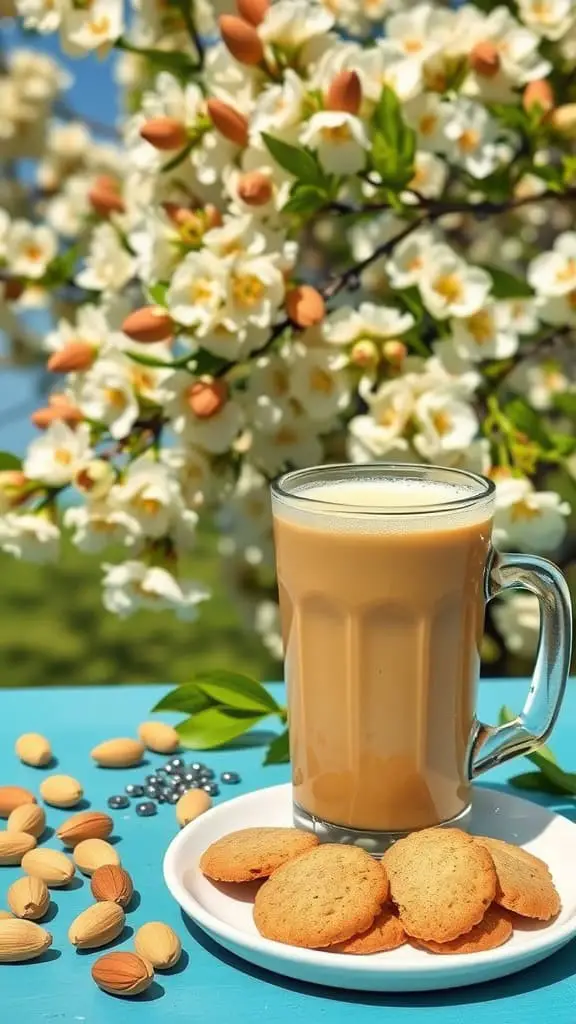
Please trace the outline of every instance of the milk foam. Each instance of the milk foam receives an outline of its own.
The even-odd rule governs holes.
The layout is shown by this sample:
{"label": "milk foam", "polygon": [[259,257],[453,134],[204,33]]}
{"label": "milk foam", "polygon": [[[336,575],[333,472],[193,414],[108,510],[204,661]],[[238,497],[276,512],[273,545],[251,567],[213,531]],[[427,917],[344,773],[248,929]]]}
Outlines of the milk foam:
{"label": "milk foam", "polygon": [[[290,497],[273,497],[274,514],[278,517],[314,529],[325,531],[368,532],[404,532],[457,528],[488,521],[492,512],[493,498],[491,494],[483,496],[477,487],[399,477],[386,479],[364,478],[306,484],[294,489]],[[455,508],[453,502],[464,502]]]}

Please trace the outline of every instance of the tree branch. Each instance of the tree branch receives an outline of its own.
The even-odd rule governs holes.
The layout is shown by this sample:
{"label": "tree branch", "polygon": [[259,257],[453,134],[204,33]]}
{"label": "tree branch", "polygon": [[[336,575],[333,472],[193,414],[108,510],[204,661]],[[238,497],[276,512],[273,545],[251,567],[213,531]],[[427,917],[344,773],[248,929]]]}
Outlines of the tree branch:
{"label": "tree branch", "polygon": [[[429,220],[436,220],[447,214],[459,213],[468,214],[478,217],[485,217],[513,211],[519,208],[535,203],[553,200],[564,201],[576,201],[576,187],[572,187],[563,192],[559,192],[549,189],[542,193],[498,202],[487,200],[472,204],[463,201],[439,202],[419,196],[419,203],[409,208],[415,212],[425,211]],[[330,203],[326,209],[346,215],[361,215],[395,209],[387,202],[354,206],[339,202]]]}

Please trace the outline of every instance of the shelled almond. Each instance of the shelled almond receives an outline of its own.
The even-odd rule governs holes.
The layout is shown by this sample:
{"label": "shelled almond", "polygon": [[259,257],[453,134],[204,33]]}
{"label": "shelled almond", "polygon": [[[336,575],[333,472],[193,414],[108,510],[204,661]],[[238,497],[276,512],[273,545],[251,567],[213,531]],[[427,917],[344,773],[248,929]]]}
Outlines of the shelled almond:
{"label": "shelled almond", "polygon": [[137,954],[131,952],[119,951],[106,954],[99,958],[93,965],[91,973],[94,981],[103,991],[118,996],[130,997],[140,994],[148,988],[154,979],[154,971],[149,962]]}
{"label": "shelled almond", "polygon": [[33,836],[37,839],[41,836],[45,829],[46,825],[46,816],[42,807],[34,803],[23,804],[13,810],[8,818],[7,829],[10,832],[25,832]]}
{"label": "shelled almond", "polygon": [[167,970],[174,966],[180,958],[182,949],[180,940],[171,927],[161,922],[148,922],[139,928],[134,937],[134,945],[136,952],[149,961],[156,970]]}
{"label": "shelled almond", "polygon": [[111,901],[117,903],[124,908],[128,906],[133,896],[133,885],[131,877],[126,870],[116,864],[104,864],[94,871],[91,881],[91,890],[94,897],[97,901]]}
{"label": "shelled almond", "polygon": [[35,767],[43,767],[50,763],[53,756],[50,743],[47,738],[38,733],[27,733],[22,735],[16,740],[15,747],[15,753],[23,763]]}
{"label": "shelled almond", "polygon": [[47,886],[41,879],[25,875],[13,883],[9,888],[7,894],[7,901],[10,908],[16,917],[35,921],[44,917],[49,908],[50,898]]}
{"label": "shelled almond", "polygon": [[83,840],[74,847],[73,860],[79,870],[85,875],[92,876],[96,869],[104,865],[120,865],[120,858],[114,847],[103,839],[96,838]]}
{"label": "shelled almond", "polygon": [[0,818],[8,818],[14,809],[24,804],[35,803],[36,799],[33,793],[27,789],[19,786],[6,785],[0,787]]}
{"label": "shelled almond", "polygon": [[212,806],[212,801],[210,795],[203,790],[197,789],[192,789],[180,797],[175,807],[176,817],[181,828],[198,817]]}
{"label": "shelled almond", "polygon": [[142,741],[131,738],[115,738],[101,743],[92,749],[91,756],[100,767],[119,768],[131,767],[141,762],[145,748]]}
{"label": "shelled almond", "polygon": [[59,774],[61,775],[51,775],[42,781],[39,788],[41,797],[46,803],[59,808],[67,808],[75,806],[83,798],[83,787],[73,776]]}
{"label": "shelled almond", "polygon": [[28,833],[12,831],[0,832],[0,866],[20,864],[24,855],[36,846],[36,838]]}
{"label": "shelled almond", "polygon": [[44,848],[31,850],[22,857],[21,867],[29,875],[43,880],[49,888],[60,888],[68,884],[76,872],[74,865],[68,856],[60,851]]}
{"label": "shelled almond", "polygon": [[98,948],[107,944],[117,938],[124,926],[125,920],[124,910],[116,903],[108,901],[94,903],[74,919],[68,931],[69,940],[76,947],[81,949]]}
{"label": "shelled almond", "polygon": [[31,921],[21,920],[17,918],[7,920],[0,920],[0,963],[21,962],[37,958],[43,954],[52,944],[52,935],[43,928]]}
{"label": "shelled almond", "polygon": [[140,724],[138,728],[138,735],[146,748],[154,752],[165,754],[173,753],[180,747],[180,738],[174,727],[166,723],[151,721],[147,721]]}
{"label": "shelled almond", "polygon": [[103,812],[93,811],[84,811],[73,815],[60,825],[56,833],[65,846],[73,848],[79,843],[87,839],[105,839],[111,834],[113,827],[113,821],[111,817]]}

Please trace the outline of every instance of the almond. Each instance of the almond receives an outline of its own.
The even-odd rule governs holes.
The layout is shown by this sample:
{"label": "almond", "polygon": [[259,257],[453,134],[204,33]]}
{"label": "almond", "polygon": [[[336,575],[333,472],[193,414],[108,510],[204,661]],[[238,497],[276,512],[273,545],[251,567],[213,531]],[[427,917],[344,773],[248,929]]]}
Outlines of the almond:
{"label": "almond", "polygon": [[493,42],[487,40],[479,42],[471,49],[469,57],[469,63],[471,67],[478,75],[488,78],[494,77],[500,69],[501,64],[499,52]]}
{"label": "almond", "polygon": [[52,935],[34,922],[17,919],[0,920],[0,963],[21,962],[39,957],[52,945]]}
{"label": "almond", "polygon": [[302,285],[290,289],[286,296],[285,305],[288,316],[293,323],[302,328],[308,328],[321,322],[324,318],[326,310],[323,297],[316,289],[308,285]]}
{"label": "almond", "polygon": [[52,751],[49,741],[42,735],[38,733],[27,733],[20,736],[16,741],[15,748],[15,752],[22,762],[34,767],[42,767],[48,764],[52,759]]}
{"label": "almond", "polygon": [[219,19],[219,25],[222,39],[226,47],[232,55],[239,63],[250,66],[256,66],[264,60],[264,51],[263,44],[254,26],[241,18],[234,15],[222,14]]}
{"label": "almond", "polygon": [[122,325],[122,332],[135,341],[146,344],[166,341],[172,338],[174,331],[174,323],[164,308],[157,306],[147,306],[134,311],[125,318]]}
{"label": "almond", "polygon": [[49,888],[60,888],[68,884],[76,872],[74,865],[68,856],[61,851],[45,848],[40,849],[34,849],[24,855],[21,864],[22,870],[32,877],[38,878],[44,881]]}
{"label": "almond", "polygon": [[269,177],[265,174],[259,171],[252,171],[241,175],[237,187],[238,195],[243,202],[250,206],[258,207],[264,205],[270,201],[273,193],[273,187]]}
{"label": "almond", "polygon": [[94,903],[74,919],[68,931],[68,938],[73,945],[81,949],[99,948],[114,940],[122,931],[125,921],[125,915],[123,910],[118,904],[111,901]]}
{"label": "almond", "polygon": [[94,181],[88,193],[88,198],[94,210],[102,216],[106,216],[114,212],[121,213],[125,211],[125,206],[120,194],[120,186],[117,180],[107,175],[100,175]]}
{"label": "almond", "polygon": [[8,832],[24,832],[38,838],[42,835],[46,826],[46,816],[43,808],[35,804],[25,804],[14,809],[9,816],[7,823],[7,828]]}
{"label": "almond", "polygon": [[28,790],[19,786],[0,786],[0,818],[8,818],[11,812],[20,805],[37,802],[35,796]]}
{"label": "almond", "polygon": [[98,959],[93,965],[91,973],[94,981],[102,990],[114,995],[130,997],[141,993],[149,987],[154,978],[153,967],[143,958],[136,953],[118,951],[106,954]]}
{"label": "almond", "polygon": [[129,767],[140,763],[145,750],[144,745],[141,741],[131,738],[116,738],[105,741],[92,749],[91,756],[100,767],[120,768]]}
{"label": "almond", "polygon": [[167,754],[172,753],[178,749],[180,745],[180,738],[174,727],[166,723],[153,721],[148,721],[140,724],[138,728],[138,735],[148,750],[159,753]]}
{"label": "almond", "polygon": [[7,920],[9,919],[12,920],[14,919],[14,915],[8,911],[2,909],[1,911],[0,909],[0,921]]}
{"label": "almond", "polygon": [[197,789],[193,789],[182,795],[175,806],[176,818],[181,827],[186,825],[198,817],[212,806],[212,801],[210,795],[203,790]]}
{"label": "almond", "polygon": [[346,112],[356,116],[360,108],[362,100],[362,89],[359,77],[355,71],[343,70],[333,79],[326,95],[325,102],[327,110]]}
{"label": "almond", "polygon": [[136,952],[150,962],[155,969],[169,969],[177,963],[181,956],[182,948],[180,940],[172,928],[161,922],[148,922],[138,929],[134,937],[134,945]]}
{"label": "almond", "polygon": [[64,422],[72,427],[83,421],[83,416],[81,410],[71,404],[39,408],[30,417],[32,423],[39,429],[46,429],[54,422],[58,420]]}
{"label": "almond", "polygon": [[207,110],[215,128],[222,136],[239,146],[244,147],[248,141],[248,122],[244,115],[237,111],[231,106],[216,98],[210,98],[207,102]]}
{"label": "almond", "polygon": [[150,119],[144,123],[140,129],[140,136],[159,151],[171,151],[183,148],[187,142],[188,136],[185,124],[176,118],[165,116]]}
{"label": "almond", "polygon": [[14,914],[19,918],[30,920],[38,920],[45,916],[50,904],[50,896],[45,882],[38,878],[25,875],[14,882],[9,888],[7,894],[7,902]]}
{"label": "almond", "polygon": [[9,865],[20,864],[22,859],[25,854],[36,846],[36,838],[28,833],[24,832],[8,831],[0,832],[0,865]]}
{"label": "almond", "polygon": [[130,875],[121,867],[115,864],[105,864],[96,868],[92,876],[91,883],[92,894],[97,901],[111,901],[117,903],[124,908],[128,906],[133,896],[133,885]]}
{"label": "almond", "polygon": [[94,811],[83,811],[72,816],[59,826],[56,833],[66,847],[74,847],[83,840],[96,838],[105,839],[111,834],[113,827],[112,817],[102,812]]}
{"label": "almond", "polygon": [[188,390],[188,403],[191,410],[198,419],[210,419],[221,410],[228,398],[228,387],[222,379],[210,379],[195,382]]}
{"label": "almond", "polygon": [[83,341],[73,341],[66,344],[60,349],[51,355],[47,363],[47,369],[54,373],[66,373],[82,371],[91,367],[96,358],[97,350],[95,346]]}
{"label": "almond", "polygon": [[553,109],[555,102],[554,92],[550,83],[544,79],[531,81],[527,84],[522,95],[522,104],[525,111],[530,112],[531,109],[536,106],[540,107],[543,112],[547,112]]}
{"label": "almond", "polygon": [[77,844],[74,849],[73,858],[75,864],[83,874],[90,876],[95,872],[97,868],[103,865],[120,865],[120,858],[117,852],[111,844],[102,839],[97,839],[86,839]]}
{"label": "almond", "polygon": [[247,22],[256,27],[263,21],[270,6],[270,0],[237,0],[236,4],[239,16]]}
{"label": "almond", "polygon": [[68,775],[51,775],[42,781],[39,788],[40,794],[45,802],[50,805],[61,808],[67,808],[72,807],[79,803],[83,796],[83,787],[75,778]]}

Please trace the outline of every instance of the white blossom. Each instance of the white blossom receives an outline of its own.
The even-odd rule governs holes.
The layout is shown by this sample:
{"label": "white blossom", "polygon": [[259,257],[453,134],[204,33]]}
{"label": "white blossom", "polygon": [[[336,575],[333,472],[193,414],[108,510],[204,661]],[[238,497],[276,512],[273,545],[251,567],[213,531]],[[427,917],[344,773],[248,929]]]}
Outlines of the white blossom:
{"label": "white blossom", "polygon": [[491,278],[485,270],[469,265],[447,246],[439,245],[432,248],[424,264],[424,268],[418,282],[422,299],[430,313],[439,319],[450,317],[468,317],[477,312],[485,304],[491,288]]}
{"label": "white blossom", "polygon": [[494,521],[494,540],[496,545],[509,550],[532,551],[546,553],[555,551],[563,541],[567,528],[567,517],[570,512],[570,506],[558,493],[551,491],[536,491],[529,479],[510,476],[496,481],[496,501]]}
{"label": "white blossom", "polygon": [[18,559],[42,564],[56,561],[59,554],[60,532],[57,526],[42,514],[10,513],[0,517],[0,549]]}
{"label": "white blossom", "polygon": [[76,281],[79,286],[89,290],[109,292],[118,292],[126,285],[135,272],[135,261],[123,244],[117,232],[112,225],[105,223],[95,227],[85,265],[76,276]]}
{"label": "white blossom", "polygon": [[176,617],[184,621],[194,621],[198,616],[197,606],[211,595],[203,585],[192,581],[177,580],[167,569],[157,566],[148,566],[141,561],[132,560],[116,565],[104,564],[103,593],[104,607],[124,619],[139,610],[161,611],[169,610],[175,613]]}
{"label": "white blossom", "polygon": [[43,276],[49,263],[57,255],[57,239],[51,228],[43,225],[36,226],[24,220],[16,220],[11,223],[6,241],[6,250],[9,266],[13,274],[33,279],[37,279]]}
{"label": "white blossom", "polygon": [[319,160],[322,166],[327,173],[353,174],[363,169],[366,162],[366,153],[370,146],[368,136],[361,120],[350,114],[338,111],[326,111],[313,115],[302,130],[300,137],[304,144],[317,151]]}
{"label": "white blossom", "polygon": [[90,430],[86,424],[81,424],[73,430],[63,422],[57,420],[38,438],[31,443],[23,464],[24,473],[31,479],[36,480],[50,487],[61,487],[70,483],[78,471],[93,455],[90,445]]}

